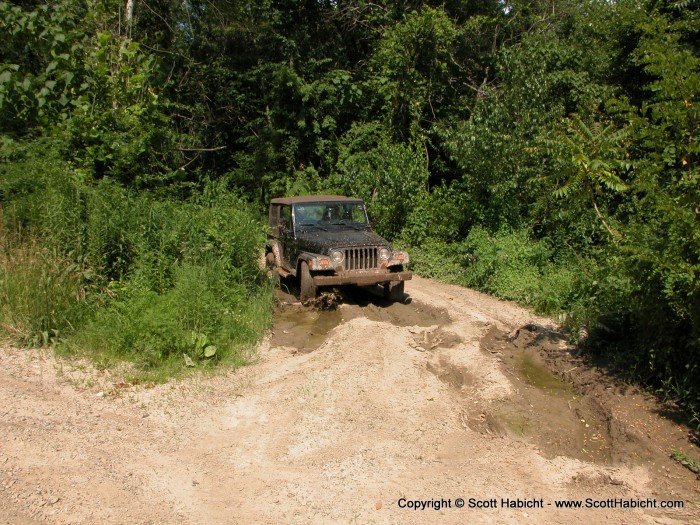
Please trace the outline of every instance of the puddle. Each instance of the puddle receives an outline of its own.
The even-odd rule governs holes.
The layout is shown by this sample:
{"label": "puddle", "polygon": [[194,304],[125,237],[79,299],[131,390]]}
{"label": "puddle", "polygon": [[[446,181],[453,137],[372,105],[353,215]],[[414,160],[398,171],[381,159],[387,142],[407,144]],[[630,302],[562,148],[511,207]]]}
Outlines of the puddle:
{"label": "puddle", "polygon": [[413,301],[409,304],[395,303],[384,306],[380,306],[375,304],[370,304],[363,308],[366,317],[375,321],[388,322],[396,326],[406,327],[407,326],[420,326],[427,327],[437,325],[445,325],[451,322],[449,315],[446,310],[437,308]]}
{"label": "puddle", "polygon": [[523,351],[520,351],[516,358],[519,363],[520,373],[527,383],[551,395],[568,397],[570,398],[576,396],[573,387],[535,361],[531,353]]}
{"label": "puddle", "polygon": [[316,350],[325,340],[329,332],[341,323],[343,317],[339,310],[330,310],[324,311],[316,310],[299,305],[292,305],[284,304],[277,307],[273,315],[273,333],[270,343],[272,347],[279,346],[296,348],[301,353],[307,353]]}
{"label": "puddle", "polygon": [[[361,317],[380,322],[386,322],[399,326],[435,327],[450,322],[448,311],[412,301],[408,304],[387,301],[382,297],[365,290],[350,288],[341,290],[336,308],[330,309],[319,308],[317,304],[302,306],[295,296],[282,289],[277,290],[278,305],[273,315],[273,324],[271,346],[291,347],[302,353],[312,352],[322,345],[330,331],[344,321]],[[453,346],[459,342],[459,338],[454,334],[437,329],[429,332],[424,338],[428,349]]]}
{"label": "puddle", "polygon": [[512,378],[516,393],[508,399],[492,404],[470,426],[475,430],[493,434],[494,423],[486,424],[494,419],[510,436],[536,444],[545,458],[565,456],[588,461],[612,463],[613,441],[608,428],[608,418],[594,399],[578,395],[572,386],[549,370],[538,352],[538,348],[557,344],[557,341],[525,334],[509,339],[506,334],[490,330],[481,342],[483,348],[490,352],[499,354],[508,375]]}
{"label": "puddle", "polygon": [[474,385],[474,377],[467,371],[447,361],[444,357],[440,357],[438,365],[428,362],[426,364],[426,369],[433,374],[440,380],[448,385],[461,391],[466,386]]}
{"label": "puddle", "polygon": [[342,289],[343,305],[348,319],[362,316],[374,321],[391,323],[396,326],[417,326],[426,327],[450,324],[451,319],[446,309],[432,306],[413,300],[409,297],[405,302],[392,302],[384,298],[379,287],[367,288],[347,287]]}

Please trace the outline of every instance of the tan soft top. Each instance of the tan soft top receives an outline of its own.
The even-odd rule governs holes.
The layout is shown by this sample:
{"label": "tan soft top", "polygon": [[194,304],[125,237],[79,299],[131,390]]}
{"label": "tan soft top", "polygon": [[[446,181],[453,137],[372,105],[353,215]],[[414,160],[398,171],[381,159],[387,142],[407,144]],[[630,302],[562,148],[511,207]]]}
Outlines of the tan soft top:
{"label": "tan soft top", "polygon": [[344,202],[346,201],[361,202],[363,199],[334,195],[308,195],[304,196],[281,198],[275,198],[270,201],[271,204],[281,204],[288,205],[300,203],[325,202]]}

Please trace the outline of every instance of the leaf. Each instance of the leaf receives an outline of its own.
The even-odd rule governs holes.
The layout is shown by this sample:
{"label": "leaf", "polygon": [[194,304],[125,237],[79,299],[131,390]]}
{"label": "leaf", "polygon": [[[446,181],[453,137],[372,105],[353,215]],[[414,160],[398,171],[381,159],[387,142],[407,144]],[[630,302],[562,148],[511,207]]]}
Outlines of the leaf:
{"label": "leaf", "polygon": [[185,361],[185,365],[188,367],[192,367],[196,366],[193,360],[187,354],[183,354],[183,356]]}
{"label": "leaf", "polygon": [[216,353],[217,351],[217,347],[212,345],[208,345],[204,350],[203,355],[205,358],[209,358],[213,357]]}

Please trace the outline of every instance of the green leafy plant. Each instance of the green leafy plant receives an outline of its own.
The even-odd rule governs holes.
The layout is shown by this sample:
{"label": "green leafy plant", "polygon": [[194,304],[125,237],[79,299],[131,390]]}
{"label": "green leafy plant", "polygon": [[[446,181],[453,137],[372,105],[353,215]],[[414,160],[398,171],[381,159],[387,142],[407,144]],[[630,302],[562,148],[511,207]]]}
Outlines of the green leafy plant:
{"label": "green leafy plant", "polygon": [[206,334],[198,333],[193,331],[188,334],[188,344],[193,350],[193,354],[201,358],[211,358],[215,356],[217,350],[216,346],[208,344],[209,342]]}
{"label": "green leafy plant", "polygon": [[567,121],[567,132],[560,135],[559,142],[553,141],[548,142],[554,147],[556,154],[570,158],[570,169],[565,179],[559,181],[553,193],[555,197],[572,199],[578,197],[590,201],[598,217],[615,241],[620,235],[619,231],[613,230],[601,211],[598,201],[599,197],[624,191],[630,188],[623,180],[621,174],[628,172],[633,165],[626,157],[625,142],[631,132],[629,128],[618,129],[611,123],[592,122],[590,125],[583,121],[579,115],[573,115]]}
{"label": "green leafy plant", "polygon": [[700,462],[696,461],[685,454],[679,451],[675,451],[670,454],[670,457],[696,474],[700,480]]}

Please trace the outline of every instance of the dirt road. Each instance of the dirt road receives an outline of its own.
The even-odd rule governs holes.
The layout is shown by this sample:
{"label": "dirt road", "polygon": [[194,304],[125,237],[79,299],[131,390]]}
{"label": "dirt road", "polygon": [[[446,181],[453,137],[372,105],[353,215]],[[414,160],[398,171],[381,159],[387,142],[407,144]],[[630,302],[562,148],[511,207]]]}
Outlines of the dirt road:
{"label": "dirt road", "polygon": [[[252,366],[212,377],[202,376],[152,387],[126,385],[118,372],[100,372],[87,365],[59,361],[49,353],[6,348],[0,351],[0,522],[13,524],[186,523],[360,523],[648,523],[700,523],[699,486],[696,476],[667,457],[670,450],[698,451],[688,441],[687,431],[655,413],[656,404],[639,393],[626,392],[584,369],[550,323],[518,307],[475,292],[418,278],[407,284],[408,304],[388,305],[370,296],[350,296],[333,312],[319,312],[293,304],[281,305],[273,332],[262,345]],[[557,508],[557,500],[587,501],[602,508]],[[560,369],[576,386],[563,382],[546,370],[545,363]],[[662,501],[683,501],[683,508],[661,509]]]}

